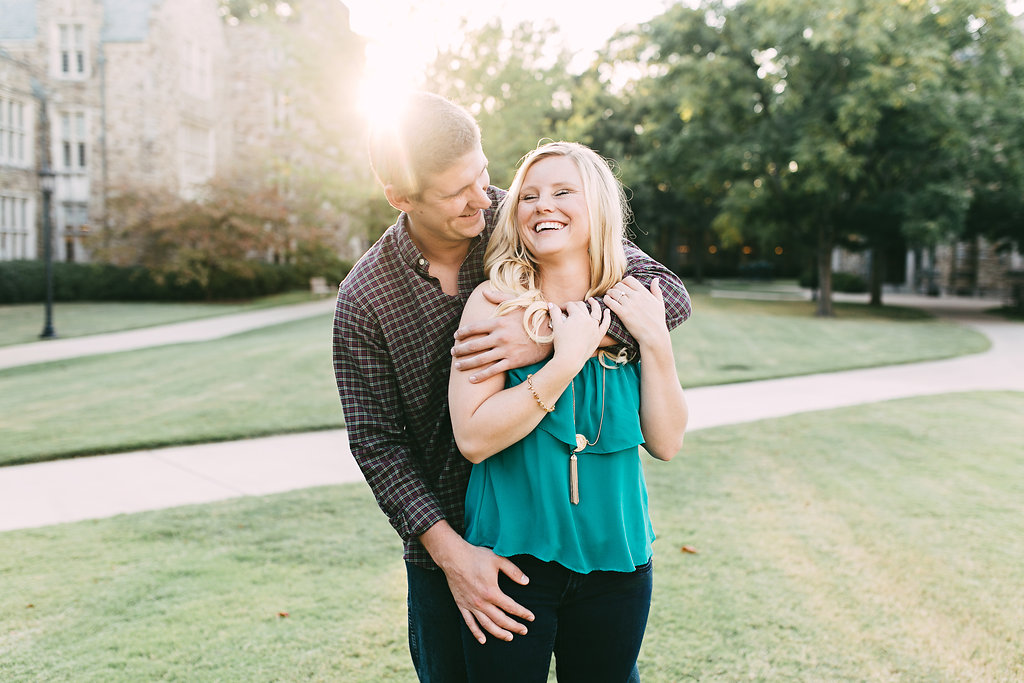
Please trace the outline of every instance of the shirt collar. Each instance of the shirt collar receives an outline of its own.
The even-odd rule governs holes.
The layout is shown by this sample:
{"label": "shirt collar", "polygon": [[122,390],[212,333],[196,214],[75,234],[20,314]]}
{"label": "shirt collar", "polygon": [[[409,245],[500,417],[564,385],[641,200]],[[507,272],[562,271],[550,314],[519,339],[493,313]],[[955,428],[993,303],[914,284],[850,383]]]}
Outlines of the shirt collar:
{"label": "shirt collar", "polygon": [[396,231],[397,249],[402,262],[426,278],[429,271],[429,262],[414,243],[408,231],[409,221],[407,213],[402,212],[396,223]]}
{"label": "shirt collar", "polygon": [[[406,213],[402,211],[395,225],[395,230],[398,254],[403,263],[424,277],[429,277],[429,261],[416,246],[409,233],[409,219]],[[475,251],[482,239],[481,235],[477,235],[472,240],[467,253],[467,257]]]}

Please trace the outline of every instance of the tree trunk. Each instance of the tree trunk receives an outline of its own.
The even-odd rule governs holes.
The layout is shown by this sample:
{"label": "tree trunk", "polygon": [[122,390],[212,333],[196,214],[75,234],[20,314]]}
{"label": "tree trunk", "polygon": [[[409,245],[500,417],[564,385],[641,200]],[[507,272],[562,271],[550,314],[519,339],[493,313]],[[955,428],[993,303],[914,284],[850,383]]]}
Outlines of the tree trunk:
{"label": "tree trunk", "polygon": [[815,316],[820,317],[834,317],[832,297],[832,274],[831,255],[833,248],[833,233],[831,226],[827,226],[821,220],[818,230],[817,260],[818,274],[818,296]]}
{"label": "tree trunk", "polygon": [[692,260],[694,271],[694,281],[700,283],[704,283],[704,261],[706,252],[705,237],[706,230],[702,227],[697,229],[690,245],[690,256]]}
{"label": "tree trunk", "polygon": [[874,306],[882,306],[882,295],[885,267],[885,255],[884,250],[876,246],[872,248],[871,257],[871,267],[870,300],[869,305]]}

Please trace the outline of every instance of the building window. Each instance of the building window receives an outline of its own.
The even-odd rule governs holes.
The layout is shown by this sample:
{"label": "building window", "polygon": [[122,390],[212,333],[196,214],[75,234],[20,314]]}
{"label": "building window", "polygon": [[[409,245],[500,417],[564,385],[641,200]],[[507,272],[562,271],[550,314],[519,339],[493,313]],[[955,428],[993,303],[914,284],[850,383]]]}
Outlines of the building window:
{"label": "building window", "polygon": [[68,262],[75,262],[80,255],[82,240],[89,230],[88,221],[88,205],[84,202],[65,202],[62,206],[62,214],[59,218],[59,228],[64,234],[64,260]]}
{"label": "building window", "polygon": [[58,74],[65,78],[83,78],[87,76],[88,67],[84,25],[79,23],[60,23],[58,27]]}
{"label": "building window", "polygon": [[85,171],[87,167],[87,129],[85,112],[65,112],[60,114],[60,158],[61,168],[71,171]]}
{"label": "building window", "polygon": [[28,198],[6,195],[0,195],[0,261],[32,258],[34,254],[34,249],[30,239],[29,212],[29,202]]}
{"label": "building window", "polygon": [[211,93],[211,59],[210,52],[207,48],[196,41],[186,39],[182,45],[181,78],[181,86],[184,91],[194,96],[202,98],[209,98]]}
{"label": "building window", "polygon": [[26,107],[24,102],[5,95],[0,94],[0,164],[16,166],[26,166],[28,162],[27,154]]}
{"label": "building window", "polygon": [[179,136],[180,146],[181,179],[184,186],[201,184],[208,180],[214,173],[214,142],[211,128],[185,122],[181,127]]}

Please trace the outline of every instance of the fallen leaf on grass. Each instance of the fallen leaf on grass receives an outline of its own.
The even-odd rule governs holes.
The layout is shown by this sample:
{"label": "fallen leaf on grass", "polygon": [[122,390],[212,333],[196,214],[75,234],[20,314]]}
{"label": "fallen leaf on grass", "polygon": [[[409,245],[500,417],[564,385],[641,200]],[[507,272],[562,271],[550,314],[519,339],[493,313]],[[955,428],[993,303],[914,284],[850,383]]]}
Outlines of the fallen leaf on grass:
{"label": "fallen leaf on grass", "polygon": [[693,546],[686,545],[681,547],[681,552],[689,554],[698,554],[698,550]]}
{"label": "fallen leaf on grass", "polygon": [[282,611],[277,614],[278,617],[282,618],[286,618],[290,616],[291,615],[287,612]]}

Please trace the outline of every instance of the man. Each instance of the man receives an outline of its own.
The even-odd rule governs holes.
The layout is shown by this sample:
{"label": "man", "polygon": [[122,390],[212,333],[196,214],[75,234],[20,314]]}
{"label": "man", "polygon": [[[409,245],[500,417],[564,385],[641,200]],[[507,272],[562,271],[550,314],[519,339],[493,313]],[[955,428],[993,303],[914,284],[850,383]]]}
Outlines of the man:
{"label": "man", "polygon": [[[516,316],[505,316],[459,332],[460,345],[450,349],[465,301],[484,278],[483,256],[503,191],[490,185],[478,127],[469,112],[429,92],[413,94],[393,125],[375,127],[370,140],[371,163],[390,204],[401,212],[397,221],[359,261],[339,289],[334,328],[334,363],[351,449],[380,506],[404,541],[407,572],[410,652],[420,681],[465,681],[460,619],[481,642],[486,634],[506,640],[525,633],[532,615],[497,588],[499,572],[524,585],[529,580],[510,560],[462,540],[464,500],[470,465],[459,453],[452,434],[447,405],[447,388],[453,352],[466,367],[478,368],[477,380],[543,359],[551,351],[528,341]],[[654,276],[661,279],[671,328],[690,315],[689,297],[678,278],[628,244],[629,273],[648,286]],[[632,342],[621,324],[614,320],[608,335],[619,342]]]}

